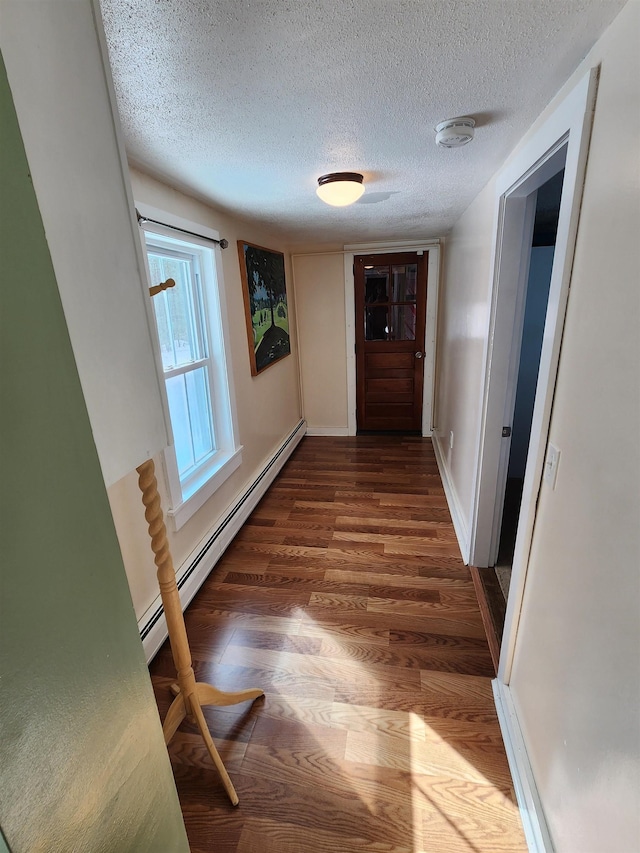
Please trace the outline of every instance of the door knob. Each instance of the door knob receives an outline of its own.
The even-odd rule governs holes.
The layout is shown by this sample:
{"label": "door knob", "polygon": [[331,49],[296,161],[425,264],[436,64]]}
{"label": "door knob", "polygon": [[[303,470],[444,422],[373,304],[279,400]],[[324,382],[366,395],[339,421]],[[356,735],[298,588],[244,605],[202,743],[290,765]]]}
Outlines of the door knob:
{"label": "door knob", "polygon": [[415,358],[421,359],[423,357],[423,353],[419,351],[415,353]]}

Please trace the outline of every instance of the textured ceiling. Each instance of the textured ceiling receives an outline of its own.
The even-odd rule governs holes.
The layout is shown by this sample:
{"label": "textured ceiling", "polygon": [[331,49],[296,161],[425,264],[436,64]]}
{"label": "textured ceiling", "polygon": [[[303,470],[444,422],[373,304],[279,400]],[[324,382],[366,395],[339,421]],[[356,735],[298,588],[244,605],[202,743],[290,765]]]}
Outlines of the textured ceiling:
{"label": "textured ceiling", "polygon": [[[353,0],[100,0],[127,152],[133,164],[197,197],[247,218],[256,218],[285,233],[290,244],[442,237],[467,207],[624,4],[618,0]],[[359,203],[344,209],[326,207],[315,195],[317,176],[339,169],[364,173],[366,191]],[[440,120],[461,115],[473,115],[477,123],[475,140],[462,149],[448,150],[435,146],[433,129]]]}

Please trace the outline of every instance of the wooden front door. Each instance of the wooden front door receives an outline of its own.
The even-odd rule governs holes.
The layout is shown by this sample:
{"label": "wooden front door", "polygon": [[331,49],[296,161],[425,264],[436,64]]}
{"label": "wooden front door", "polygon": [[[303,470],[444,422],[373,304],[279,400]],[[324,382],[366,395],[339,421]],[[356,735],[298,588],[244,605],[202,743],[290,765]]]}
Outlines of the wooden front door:
{"label": "wooden front door", "polygon": [[355,256],[354,262],[356,337],[357,421],[358,431],[389,431],[406,432],[421,431],[423,389],[427,278],[427,255],[414,252]]}

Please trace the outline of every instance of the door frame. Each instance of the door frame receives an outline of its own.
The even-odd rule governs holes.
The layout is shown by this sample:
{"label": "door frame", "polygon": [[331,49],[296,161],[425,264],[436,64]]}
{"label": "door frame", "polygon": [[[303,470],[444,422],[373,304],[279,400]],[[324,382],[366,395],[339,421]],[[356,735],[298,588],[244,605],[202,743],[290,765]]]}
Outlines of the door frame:
{"label": "door frame", "polygon": [[424,363],[422,426],[422,436],[430,437],[434,427],[433,418],[434,406],[436,338],[437,311],[440,269],[440,240],[416,241],[382,242],[344,245],[344,290],[346,327],[348,435],[353,436],[357,432],[356,409],[356,378],[354,277],[353,268],[355,255],[384,254],[399,252],[423,252],[427,254],[427,296],[424,350],[425,354]]}
{"label": "door frame", "polygon": [[510,359],[519,331],[516,323],[518,300],[528,266],[530,243],[525,225],[530,214],[531,194],[560,168],[558,164],[566,147],[565,173],[560,208],[556,243],[527,462],[498,675],[499,682],[509,683],[524,592],[539,490],[541,485],[573,260],[597,85],[598,69],[593,67],[549,115],[497,176],[495,193],[497,210],[495,248],[491,277],[492,281],[491,308],[485,349],[481,423],[477,442],[470,538],[470,565],[489,566],[490,549],[495,528],[502,453],[502,429],[510,391]]}
{"label": "door frame", "polygon": [[[566,166],[567,140],[556,147],[524,182],[504,195],[504,227],[502,233],[505,254],[509,255],[508,245],[520,246],[519,262],[505,276],[501,270],[499,284],[504,285],[499,297],[500,307],[496,309],[496,326],[503,323],[505,329],[511,328],[511,342],[506,367],[506,390],[502,426],[513,427],[520,362],[536,206],[538,189]],[[497,560],[499,547],[511,445],[510,438],[500,440],[496,493],[487,565],[493,566]],[[553,334],[558,323],[563,323],[564,313],[554,321],[548,314],[549,307],[556,309],[556,305],[551,306],[548,299],[545,315],[554,323]],[[506,265],[517,260],[516,251]],[[498,319],[501,310],[504,317]],[[546,377],[541,377],[543,384]]]}

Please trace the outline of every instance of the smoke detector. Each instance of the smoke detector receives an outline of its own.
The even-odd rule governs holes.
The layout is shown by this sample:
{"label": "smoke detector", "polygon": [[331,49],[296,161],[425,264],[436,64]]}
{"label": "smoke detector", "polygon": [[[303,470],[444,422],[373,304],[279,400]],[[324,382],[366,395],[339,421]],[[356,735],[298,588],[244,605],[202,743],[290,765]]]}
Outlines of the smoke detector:
{"label": "smoke detector", "polygon": [[436,144],[447,148],[461,147],[472,140],[474,135],[475,120],[470,117],[459,117],[440,122],[435,128],[436,134]]}

